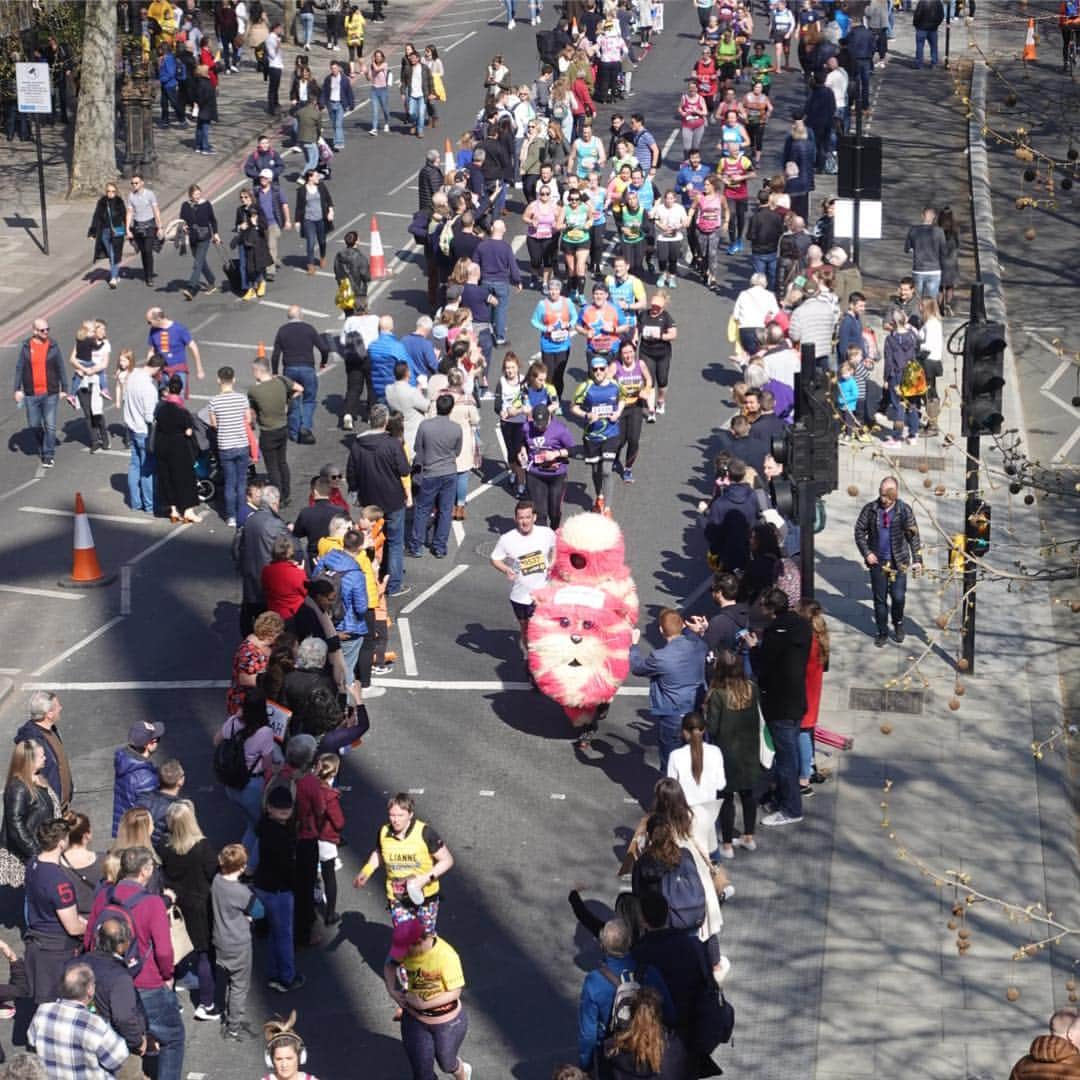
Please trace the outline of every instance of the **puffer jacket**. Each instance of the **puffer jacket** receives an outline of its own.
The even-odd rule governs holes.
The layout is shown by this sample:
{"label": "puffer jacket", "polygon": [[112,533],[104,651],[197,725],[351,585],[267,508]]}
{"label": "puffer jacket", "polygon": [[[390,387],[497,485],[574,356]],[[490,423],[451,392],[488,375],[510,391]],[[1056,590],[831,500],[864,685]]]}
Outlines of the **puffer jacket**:
{"label": "puffer jacket", "polygon": [[129,747],[125,746],[116,750],[114,757],[114,794],[112,828],[112,835],[115,836],[121,819],[124,813],[136,805],[139,794],[157,789],[159,785],[158,768],[153,762],[137,753]]}
{"label": "puffer jacket", "polygon": [[[907,503],[897,500],[890,525],[890,548],[894,565],[905,570],[910,562],[921,562],[921,542],[917,522],[913,511]],[[864,505],[857,519],[854,530],[856,546],[864,560],[869,553],[877,553],[879,528],[879,501],[874,499]]]}
{"label": "puffer jacket", "polygon": [[40,851],[36,835],[37,827],[55,816],[53,803],[46,788],[37,786],[30,790],[21,780],[12,779],[5,788],[3,796],[3,807],[4,813],[2,839],[3,847],[26,863]]}
{"label": "puffer jacket", "polygon": [[1009,1080],[1077,1080],[1080,1076],[1080,1052],[1067,1038],[1050,1035],[1043,1035],[1034,1039],[1030,1048],[1030,1052],[1018,1061],[1011,1071]]}
{"label": "puffer jacket", "polygon": [[340,599],[344,609],[344,617],[334,626],[338,631],[352,635],[366,635],[368,629],[366,621],[368,606],[367,582],[362,570],[356,560],[343,549],[331,549],[314,567],[313,576],[317,576],[325,570],[334,572],[338,577]]}

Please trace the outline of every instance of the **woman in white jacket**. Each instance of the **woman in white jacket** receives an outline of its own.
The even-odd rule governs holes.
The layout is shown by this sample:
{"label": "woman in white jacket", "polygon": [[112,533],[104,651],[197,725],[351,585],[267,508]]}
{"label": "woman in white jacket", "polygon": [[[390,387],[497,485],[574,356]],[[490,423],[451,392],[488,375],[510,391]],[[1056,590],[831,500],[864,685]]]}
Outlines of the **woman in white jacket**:
{"label": "woman in white jacket", "polygon": [[692,835],[700,850],[714,860],[717,850],[716,823],[721,803],[719,794],[727,787],[722,753],[719,747],[705,742],[706,727],[702,713],[694,711],[686,715],[682,722],[682,736],[684,744],[669,756],[667,775],[679,782],[692,813]]}

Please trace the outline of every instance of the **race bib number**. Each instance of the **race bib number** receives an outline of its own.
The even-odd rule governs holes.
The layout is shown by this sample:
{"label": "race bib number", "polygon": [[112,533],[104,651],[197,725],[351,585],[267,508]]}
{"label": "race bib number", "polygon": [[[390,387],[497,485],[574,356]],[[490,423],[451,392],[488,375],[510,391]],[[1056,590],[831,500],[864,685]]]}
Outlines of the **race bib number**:
{"label": "race bib number", "polygon": [[555,329],[550,332],[549,337],[553,342],[563,342],[567,340],[569,336],[569,332],[565,329]]}
{"label": "race bib number", "polygon": [[615,407],[610,404],[600,404],[593,407],[592,412],[598,418],[608,417],[613,415]]}
{"label": "race bib number", "polygon": [[546,555],[541,551],[535,551],[527,554],[519,558],[518,563],[519,575],[524,576],[546,573],[547,569]]}
{"label": "race bib number", "polygon": [[642,329],[642,334],[644,338],[651,339],[660,339],[661,335],[661,327],[656,325],[645,325]]}

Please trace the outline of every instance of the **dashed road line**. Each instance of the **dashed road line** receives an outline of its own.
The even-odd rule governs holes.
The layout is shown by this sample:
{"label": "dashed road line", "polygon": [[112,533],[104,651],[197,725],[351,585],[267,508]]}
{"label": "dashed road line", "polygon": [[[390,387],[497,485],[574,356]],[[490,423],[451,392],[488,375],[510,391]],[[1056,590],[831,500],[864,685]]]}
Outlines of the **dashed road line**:
{"label": "dashed road line", "polygon": [[127,616],[119,615],[113,618],[32,672],[33,677],[38,677],[44,674],[100,637],[113,627],[124,620]]}
{"label": "dashed road line", "polygon": [[408,618],[398,616],[397,624],[399,636],[401,642],[405,672],[407,676],[416,676],[418,672],[417,664],[411,630]]}
{"label": "dashed road line", "polygon": [[0,585],[0,592],[64,600],[82,600],[86,598],[86,594],[80,592],[55,590],[24,586]]}
{"label": "dashed road line", "polygon": [[[116,523],[138,525],[142,526],[155,524],[157,519],[144,515],[133,515],[129,516],[89,514],[86,516],[92,521],[104,521]],[[74,512],[62,509],[27,506],[18,507],[19,512],[24,512],[47,516],[74,517]]]}

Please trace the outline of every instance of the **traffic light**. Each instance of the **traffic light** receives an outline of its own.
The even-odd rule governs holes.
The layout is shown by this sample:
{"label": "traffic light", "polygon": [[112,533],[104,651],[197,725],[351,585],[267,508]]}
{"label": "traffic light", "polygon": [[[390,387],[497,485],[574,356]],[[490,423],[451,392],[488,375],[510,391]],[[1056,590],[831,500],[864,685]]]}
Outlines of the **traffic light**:
{"label": "traffic light", "polygon": [[989,504],[981,500],[976,503],[974,508],[967,518],[967,530],[966,549],[973,557],[982,558],[988,553],[990,546],[991,524],[991,508]]}
{"label": "traffic light", "polygon": [[1006,345],[1006,333],[1004,324],[997,322],[980,322],[969,325],[966,336],[964,355],[962,400],[963,433],[968,436],[999,434],[1003,424],[1004,353]]}
{"label": "traffic light", "polygon": [[796,376],[796,421],[781,435],[773,436],[770,449],[772,457],[784,467],[785,476],[794,484],[815,483],[822,494],[836,490],[838,483],[838,444],[839,424],[832,403],[836,391],[828,372],[817,372],[811,381]]}

